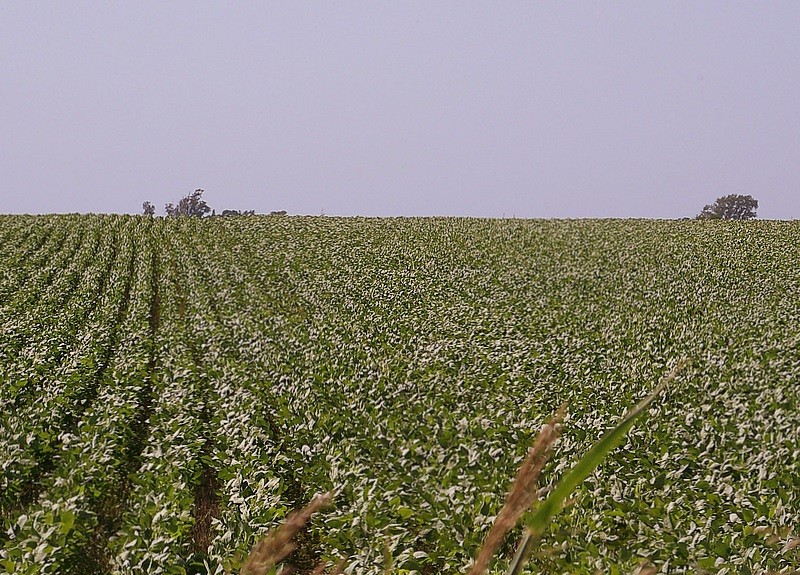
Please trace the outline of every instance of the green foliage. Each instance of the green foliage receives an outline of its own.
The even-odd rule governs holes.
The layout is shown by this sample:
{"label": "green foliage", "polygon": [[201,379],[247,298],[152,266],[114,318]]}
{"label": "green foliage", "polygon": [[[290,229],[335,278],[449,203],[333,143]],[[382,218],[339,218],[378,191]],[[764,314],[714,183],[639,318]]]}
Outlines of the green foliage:
{"label": "green foliage", "polygon": [[[794,467],[800,456],[800,411],[797,407],[800,226],[787,222],[722,223],[708,227],[691,222],[316,218],[312,217],[152,218],[112,216],[0,216],[0,572],[213,573],[235,570],[254,543],[317,492],[334,490],[336,508],[314,517],[303,543],[303,557],[334,562],[345,556],[350,574],[381,574],[389,556],[395,573],[457,573],[464,569],[502,505],[509,482],[545,419],[566,401],[571,409],[555,456],[542,473],[544,485],[559,479],[680,356],[695,358],[640,424],[569,495],[574,502],[554,516],[528,569],[534,573],[631,573],[643,560],[675,573],[760,573],[800,568],[796,526],[800,523],[800,481]],[[201,535],[198,506],[207,474],[214,476],[207,541]],[[517,531],[492,569],[502,574],[513,553]]]}

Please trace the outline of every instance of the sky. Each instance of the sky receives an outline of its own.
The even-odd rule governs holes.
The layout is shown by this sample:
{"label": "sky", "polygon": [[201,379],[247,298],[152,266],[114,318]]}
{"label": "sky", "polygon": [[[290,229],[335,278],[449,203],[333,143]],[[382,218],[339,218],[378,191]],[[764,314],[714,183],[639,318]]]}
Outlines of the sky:
{"label": "sky", "polygon": [[800,211],[800,1],[581,1],[273,2],[0,0],[0,213],[140,212],[143,200],[162,208],[201,187],[211,208],[333,215],[555,218],[611,217],[664,218],[693,217],[720,195],[749,194],[760,201],[760,218],[797,219]]}

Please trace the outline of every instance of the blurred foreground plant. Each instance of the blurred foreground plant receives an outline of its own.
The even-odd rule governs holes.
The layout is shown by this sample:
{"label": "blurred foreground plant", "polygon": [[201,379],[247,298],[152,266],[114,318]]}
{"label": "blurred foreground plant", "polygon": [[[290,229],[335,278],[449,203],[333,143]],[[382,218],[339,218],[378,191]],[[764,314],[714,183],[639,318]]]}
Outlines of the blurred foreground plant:
{"label": "blurred foreground plant", "polygon": [[[518,575],[522,570],[534,545],[541,537],[551,520],[562,508],[567,498],[583,480],[587,478],[611,451],[621,442],[636,420],[650,405],[653,401],[678,374],[687,362],[684,358],[667,376],[663,377],[654,390],[634,407],[611,429],[604,434],[552,489],[547,497],[526,522],[526,528],[506,575]],[[488,567],[490,557],[494,554],[504,537],[537,499],[536,481],[558,435],[558,425],[563,418],[561,410],[550,423],[544,427],[528,457],[522,466],[512,487],[506,503],[500,512],[481,549],[469,575],[483,575]]]}

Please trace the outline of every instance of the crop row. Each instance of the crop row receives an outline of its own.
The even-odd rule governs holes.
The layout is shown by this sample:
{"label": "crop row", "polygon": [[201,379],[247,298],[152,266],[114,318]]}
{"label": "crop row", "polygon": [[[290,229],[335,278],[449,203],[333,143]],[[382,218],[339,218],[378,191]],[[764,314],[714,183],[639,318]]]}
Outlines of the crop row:
{"label": "crop row", "polygon": [[[3,550],[3,564],[14,573],[54,573],[74,571],[98,571],[106,561],[104,543],[115,519],[120,487],[124,482],[130,447],[136,440],[135,416],[146,393],[148,361],[149,274],[136,241],[145,222],[131,221],[117,246],[107,282],[111,288],[101,293],[87,325],[93,332],[69,352],[75,360],[67,364],[67,371],[57,370],[53,378],[44,382],[35,400],[13,414],[3,423],[16,432],[7,438],[6,447],[17,451],[3,452],[5,492],[8,506],[6,522],[8,539]],[[21,505],[14,505],[14,496],[19,496]]]}

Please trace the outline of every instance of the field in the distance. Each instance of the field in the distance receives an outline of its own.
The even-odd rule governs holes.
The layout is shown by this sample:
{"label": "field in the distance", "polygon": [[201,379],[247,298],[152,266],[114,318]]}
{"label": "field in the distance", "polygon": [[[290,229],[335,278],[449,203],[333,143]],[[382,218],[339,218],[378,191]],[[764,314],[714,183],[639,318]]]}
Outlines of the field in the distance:
{"label": "field in the distance", "polygon": [[[632,573],[644,560],[668,573],[787,573],[800,567],[800,224],[783,222],[569,221],[259,217],[166,220],[126,216],[0,216],[0,573],[232,573],[254,542],[319,491],[334,490],[337,506],[314,517],[291,561],[303,573],[320,560],[348,559],[348,573],[382,573],[390,555],[394,573],[461,573],[475,552],[502,502],[512,476],[544,421],[564,402],[570,409],[544,483],[553,481],[684,356],[690,363],[626,440],[575,493],[572,504],[557,517],[529,565],[532,573]],[[519,533],[515,531],[493,573],[502,573]]]}

